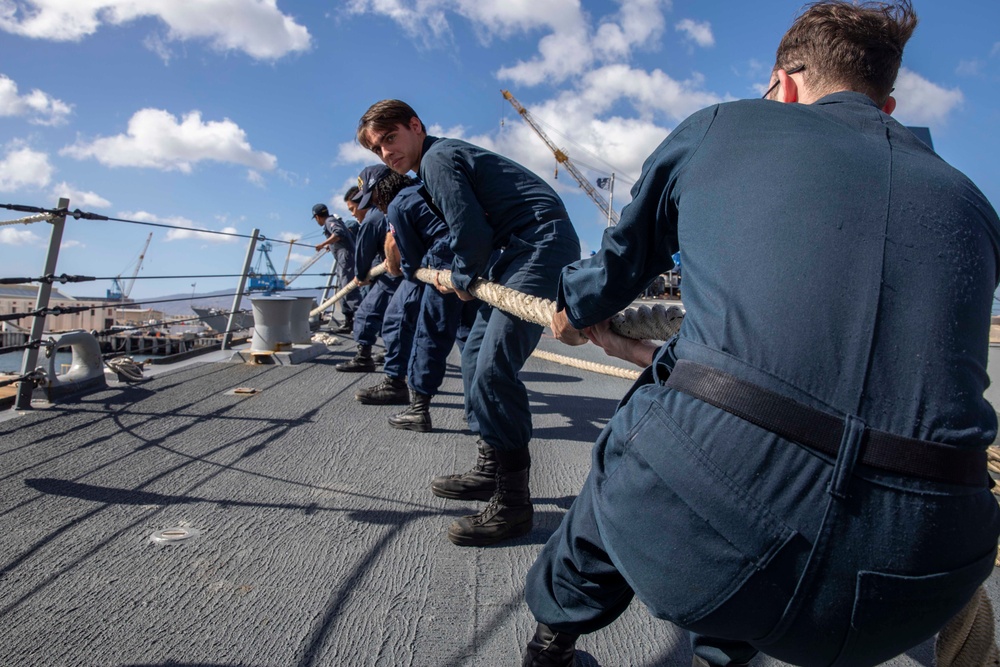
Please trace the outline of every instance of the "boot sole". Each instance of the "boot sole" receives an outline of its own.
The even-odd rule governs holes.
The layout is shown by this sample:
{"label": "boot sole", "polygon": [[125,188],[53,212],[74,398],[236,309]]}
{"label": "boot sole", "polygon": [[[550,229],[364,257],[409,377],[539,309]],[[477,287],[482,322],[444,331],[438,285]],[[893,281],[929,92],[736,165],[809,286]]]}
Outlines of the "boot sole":
{"label": "boot sole", "polygon": [[428,424],[412,424],[408,423],[404,424],[398,424],[390,420],[388,422],[390,426],[397,429],[414,431],[419,432],[429,432],[432,430],[432,426]]}
{"label": "boot sole", "polygon": [[470,500],[489,501],[495,493],[495,488],[488,491],[472,492],[463,493],[459,492],[455,492],[437,487],[432,484],[431,489],[433,495],[446,499],[465,500]]}
{"label": "boot sole", "polygon": [[373,365],[372,367],[350,368],[346,368],[334,367],[338,372],[355,373],[368,373],[375,372],[375,368]]}
{"label": "boot sole", "polygon": [[384,400],[358,396],[356,394],[355,399],[359,402],[368,405],[409,405],[409,398],[401,399]]}
{"label": "boot sole", "polygon": [[513,527],[510,531],[500,536],[480,537],[453,533],[449,527],[448,538],[453,544],[459,546],[487,546],[526,535],[531,532],[533,525],[533,521],[528,521]]}

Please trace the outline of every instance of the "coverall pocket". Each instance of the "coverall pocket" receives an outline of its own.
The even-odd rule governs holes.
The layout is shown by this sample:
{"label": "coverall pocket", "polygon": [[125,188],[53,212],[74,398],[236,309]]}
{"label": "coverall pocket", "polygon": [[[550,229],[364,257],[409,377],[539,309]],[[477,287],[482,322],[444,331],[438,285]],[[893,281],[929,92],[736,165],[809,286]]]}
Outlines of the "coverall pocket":
{"label": "coverall pocket", "polygon": [[992,550],[971,564],[956,570],[920,576],[910,576],[870,571],[862,571],[858,573],[850,628],[840,655],[835,664],[842,665],[873,664],[884,662],[931,637],[965,606],[977,588],[991,574],[996,553]]}
{"label": "coverall pocket", "polygon": [[[709,616],[723,625],[742,615],[752,627],[742,628],[750,634],[764,634],[780,615],[780,603],[775,610],[739,609],[712,614],[745,586],[769,588],[776,599],[794,591],[795,574],[772,581],[760,581],[770,575],[772,561],[796,561],[795,553],[807,549],[802,538],[732,480],[655,400],[650,400],[625,441],[605,454],[614,460],[607,466],[608,476],[600,484],[597,514],[602,537],[615,562],[637,595],[654,615],[688,628]],[[639,391],[625,410],[636,416],[645,394]],[[782,573],[796,568],[781,566]]]}

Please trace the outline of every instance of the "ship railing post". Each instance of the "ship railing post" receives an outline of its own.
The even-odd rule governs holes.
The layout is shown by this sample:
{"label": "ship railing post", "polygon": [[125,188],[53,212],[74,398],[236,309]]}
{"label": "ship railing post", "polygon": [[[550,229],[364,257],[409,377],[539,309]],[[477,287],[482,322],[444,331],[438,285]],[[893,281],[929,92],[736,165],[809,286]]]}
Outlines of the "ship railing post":
{"label": "ship railing post", "polygon": [[337,260],[335,254],[331,253],[335,255],[331,266],[330,273],[328,276],[327,283],[321,296],[320,303],[325,303],[332,288],[336,273],[337,265]]}
{"label": "ship railing post", "polygon": [[236,318],[241,302],[242,297],[247,281],[248,274],[253,260],[257,241],[260,231],[255,227],[252,232],[239,284],[235,296],[221,346],[222,351],[230,348],[232,340],[232,333]]}
{"label": "ship railing post", "polygon": [[[52,228],[47,256],[43,273],[43,277],[55,275],[58,256],[65,225],[65,215],[61,215],[52,219]],[[22,380],[19,384],[17,395],[15,400],[14,409],[30,409],[34,384],[32,380]],[[33,371],[37,365],[39,349],[35,346],[24,350],[20,375],[24,376]],[[35,311],[42,311],[48,307],[52,288],[52,282],[42,281],[39,285],[36,298]],[[28,342],[40,340],[43,334],[45,325],[45,315],[39,315],[34,317]],[[69,198],[59,198],[56,209],[65,210],[69,208]]]}

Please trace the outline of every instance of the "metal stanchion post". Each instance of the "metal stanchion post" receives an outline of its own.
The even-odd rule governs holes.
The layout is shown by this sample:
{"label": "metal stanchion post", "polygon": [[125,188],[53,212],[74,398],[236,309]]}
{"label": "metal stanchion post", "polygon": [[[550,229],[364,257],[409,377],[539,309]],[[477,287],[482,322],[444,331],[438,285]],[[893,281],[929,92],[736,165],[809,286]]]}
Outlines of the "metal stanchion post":
{"label": "metal stanchion post", "polygon": [[247,281],[247,276],[250,270],[260,230],[254,227],[251,237],[239,284],[237,289],[221,347],[222,350],[229,349],[232,341],[232,332],[236,316]]}
{"label": "metal stanchion post", "polygon": [[[43,276],[55,276],[57,261],[65,224],[65,214],[52,219],[52,228]],[[15,400],[14,409],[30,409],[33,390],[33,383],[29,380],[22,380],[19,385],[17,395]],[[52,286],[51,282],[43,282],[39,285],[36,299],[35,310],[40,311],[48,307]],[[26,375],[35,369],[38,358],[38,348],[29,348],[24,351],[22,361],[21,376]],[[40,340],[44,332],[45,318],[42,314],[33,319],[29,341]],[[65,210],[69,208],[69,198],[60,198],[57,205],[58,209]]]}

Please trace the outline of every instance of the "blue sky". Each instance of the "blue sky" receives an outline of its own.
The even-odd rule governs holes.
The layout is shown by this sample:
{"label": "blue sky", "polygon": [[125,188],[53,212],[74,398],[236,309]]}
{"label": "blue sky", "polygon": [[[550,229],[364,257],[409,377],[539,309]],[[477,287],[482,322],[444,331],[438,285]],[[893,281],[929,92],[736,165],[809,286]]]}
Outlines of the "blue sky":
{"label": "blue sky", "polygon": [[[757,96],[766,85],[776,44],[802,6],[798,1],[593,0],[189,0],[0,0],[0,202],[49,207],[68,195],[71,207],[115,217],[180,225],[191,231],[171,231],[128,224],[69,220],[59,263],[58,273],[110,276],[129,274],[150,230],[155,234],[139,276],[239,273],[247,240],[197,234],[199,228],[248,234],[255,227],[271,239],[303,238],[314,244],[321,238],[309,210],[320,201],[347,217],[340,198],[362,167],[375,160],[353,141],[357,120],[372,102],[391,96],[409,101],[435,134],[461,137],[510,156],[549,180],[563,196],[587,253],[598,246],[606,220],[564,170],[553,180],[554,155],[500,95],[508,88],[590,180],[616,173],[615,209],[623,207],[644,159],[682,118],[717,101]],[[1000,131],[1000,82],[1000,3],[995,0],[916,0],[921,23],[907,49],[895,94],[902,123],[930,127],[937,152],[972,178],[996,206],[1000,198]],[[44,261],[48,225],[0,226],[0,277],[40,275]],[[141,299],[169,293],[233,288],[234,279],[137,280],[131,296]],[[110,282],[62,287],[71,295],[103,294]],[[292,270],[313,253],[299,246],[289,262]],[[285,261],[286,246],[277,246],[271,257],[280,271]],[[320,278],[301,278],[296,288],[319,284]],[[761,187],[795,187],[767,181],[764,173]],[[21,215],[0,210],[0,222]]]}

